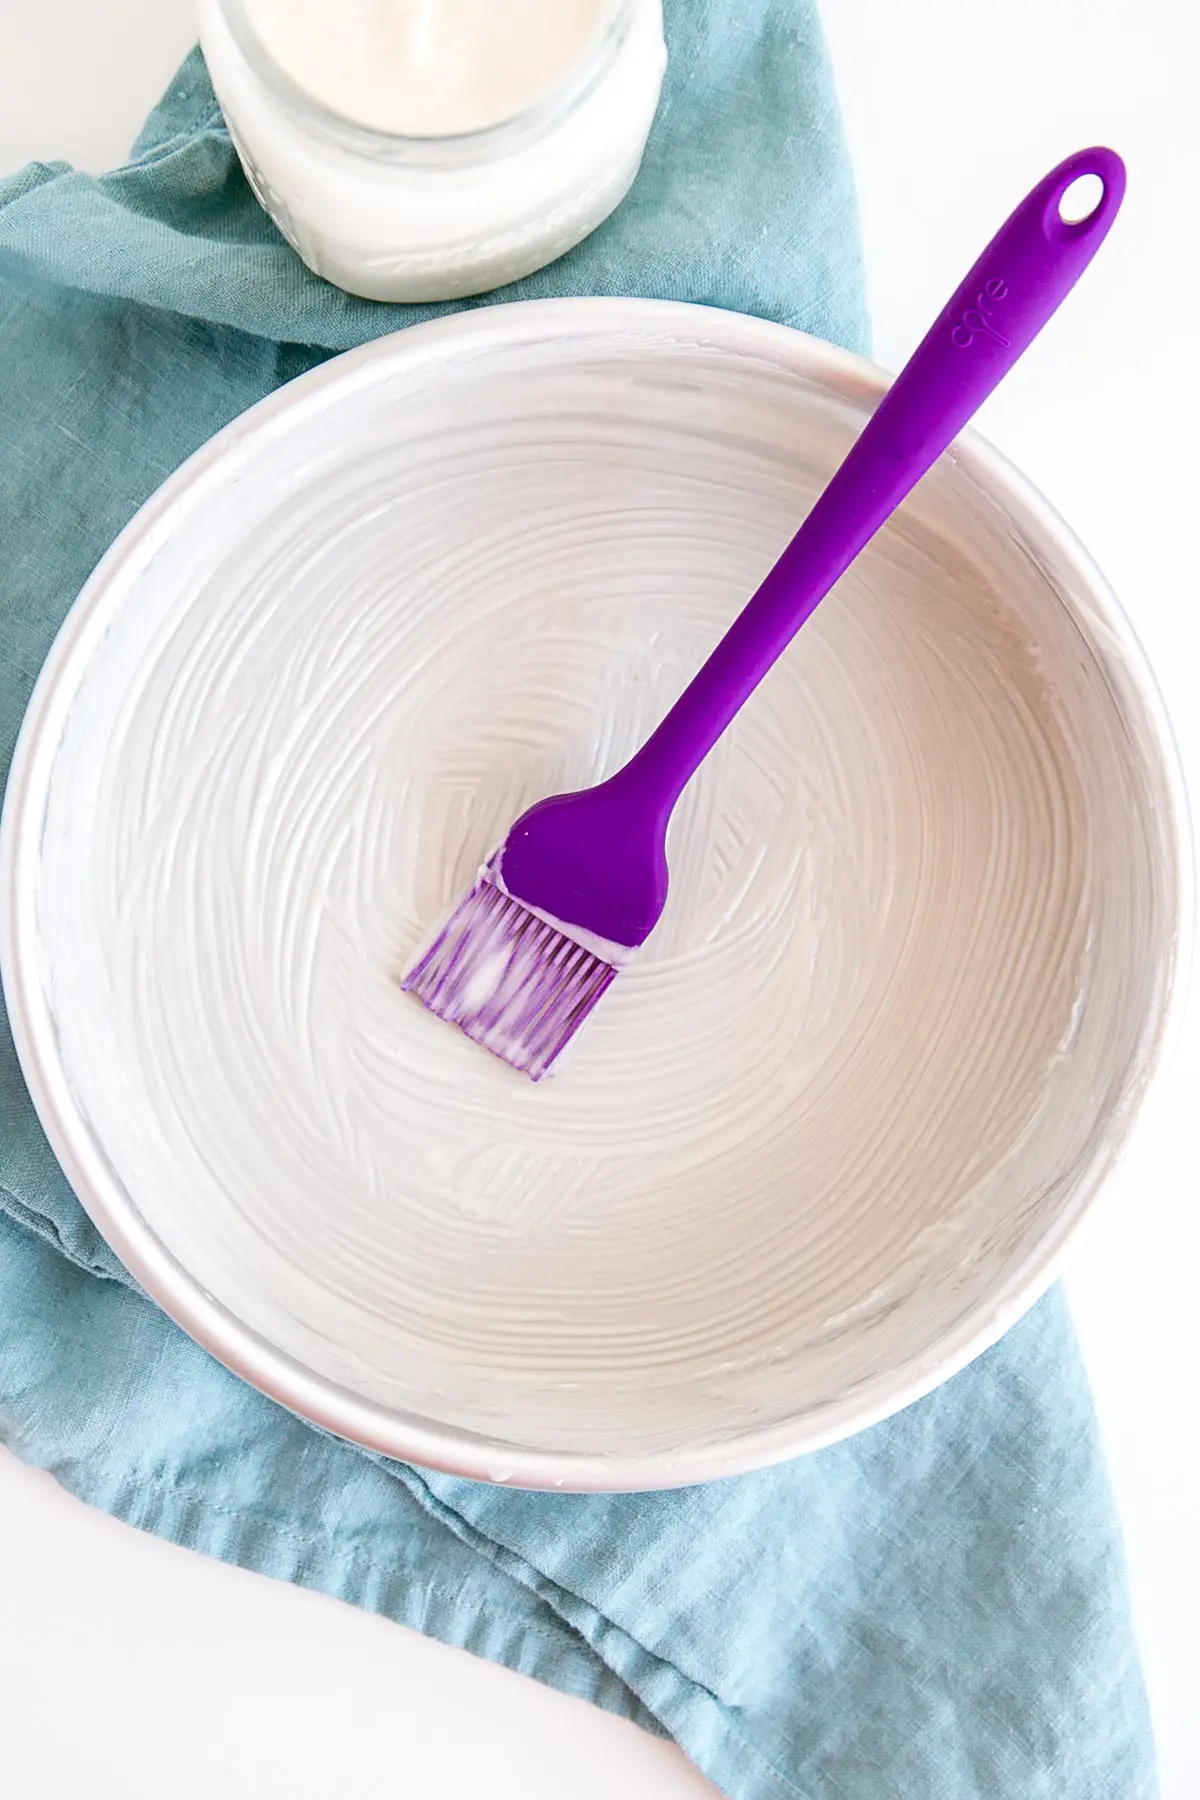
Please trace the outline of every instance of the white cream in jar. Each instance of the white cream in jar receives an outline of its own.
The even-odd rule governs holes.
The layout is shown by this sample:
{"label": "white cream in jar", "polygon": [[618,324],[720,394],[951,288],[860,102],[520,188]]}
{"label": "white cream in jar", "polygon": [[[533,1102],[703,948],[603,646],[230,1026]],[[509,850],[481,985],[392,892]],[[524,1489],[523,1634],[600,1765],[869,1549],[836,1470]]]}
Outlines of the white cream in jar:
{"label": "white cream in jar", "polygon": [[666,61],[660,0],[200,0],[201,39],[212,80],[242,162],[260,200],[310,268],[351,293],[387,301],[418,302],[463,297],[507,284],[549,263],[587,236],[623,200],[637,172],[655,111]]}

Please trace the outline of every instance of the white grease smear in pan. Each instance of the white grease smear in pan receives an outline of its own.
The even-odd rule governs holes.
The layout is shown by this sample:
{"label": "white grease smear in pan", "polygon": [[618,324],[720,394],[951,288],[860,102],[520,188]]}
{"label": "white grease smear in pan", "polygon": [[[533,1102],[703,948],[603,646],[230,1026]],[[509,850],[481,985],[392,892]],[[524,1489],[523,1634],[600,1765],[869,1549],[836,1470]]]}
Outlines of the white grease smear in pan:
{"label": "white grease smear in pan", "polygon": [[560,1075],[536,1088],[401,994],[396,979],[418,940],[527,803],[615,768],[660,717],[794,529],[857,423],[790,372],[697,345],[501,348],[338,395],[232,459],[225,482],[186,505],[89,665],[56,766],[42,877],[41,926],[66,1067],[96,1135],[137,1206],[183,1263],[244,1321],[312,1368],[388,1405],[542,1448],[649,1454],[794,1417],[907,1358],[921,1358],[1019,1262],[1136,1089],[1160,986],[1170,884],[1147,751],[1094,650],[999,516],[951,466],[940,469],[819,612],[689,790],[673,830],[671,904],[651,944],[617,983]]}

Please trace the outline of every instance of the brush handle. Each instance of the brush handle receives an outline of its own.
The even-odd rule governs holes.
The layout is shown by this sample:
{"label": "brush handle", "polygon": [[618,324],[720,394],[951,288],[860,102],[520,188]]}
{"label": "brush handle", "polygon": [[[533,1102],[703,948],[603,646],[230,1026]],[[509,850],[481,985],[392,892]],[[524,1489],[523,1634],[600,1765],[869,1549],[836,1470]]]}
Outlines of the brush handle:
{"label": "brush handle", "polygon": [[[795,537],[684,693],[613,784],[665,819],[693,773],[814,609],[860,551],[1017,361],[1086,268],[1113,223],[1125,189],[1125,168],[1114,151],[1099,147],[1079,151],[1050,172],[1018,206],[956,290],[878,407]],[[1099,176],[1103,192],[1093,211],[1077,223],[1063,221],[1059,204],[1070,185],[1086,174]]]}

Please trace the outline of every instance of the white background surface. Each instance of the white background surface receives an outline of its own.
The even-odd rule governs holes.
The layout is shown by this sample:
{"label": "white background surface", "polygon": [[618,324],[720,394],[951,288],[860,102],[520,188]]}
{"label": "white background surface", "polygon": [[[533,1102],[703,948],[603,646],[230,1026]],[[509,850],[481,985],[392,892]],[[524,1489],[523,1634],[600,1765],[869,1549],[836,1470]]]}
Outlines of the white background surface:
{"label": "white background surface", "polygon": [[[1080,533],[1120,593],[1156,666],[1175,720],[1193,794],[1200,794],[1200,641],[1196,577],[1197,457],[1200,155],[1193,118],[1200,35],[1188,0],[826,0],[823,9],[860,188],[879,361],[898,368],[964,269],[1021,193],[1061,155],[1087,142],[1110,141],[1129,161],[1130,198],[1098,264],[984,414],[983,430],[1039,484]],[[340,1604],[200,1559],[93,1513],[0,1451],[0,1715],[7,1793],[56,1800],[83,1790],[93,1800],[272,1799],[370,1791],[549,1800],[568,1786],[573,1800],[696,1800],[712,1791],[674,1750],[595,1710]],[[1071,1259],[1068,1284],[1089,1364],[1126,1534],[1137,1618],[1159,1740],[1164,1800],[1200,1795],[1200,1525],[1196,1271],[1200,1263],[1200,1035],[1196,1007],[1142,1118],[1132,1146]],[[0,0],[0,168],[61,156],[95,169],[117,161],[191,39],[191,0]]]}

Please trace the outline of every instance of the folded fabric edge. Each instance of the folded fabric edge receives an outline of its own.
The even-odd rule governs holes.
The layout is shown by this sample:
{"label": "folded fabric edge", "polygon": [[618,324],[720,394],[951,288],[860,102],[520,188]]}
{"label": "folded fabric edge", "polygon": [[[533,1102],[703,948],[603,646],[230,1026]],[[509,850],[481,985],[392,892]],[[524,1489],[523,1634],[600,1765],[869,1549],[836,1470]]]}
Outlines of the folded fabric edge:
{"label": "folded fabric edge", "polygon": [[20,1228],[37,1237],[82,1272],[106,1281],[121,1282],[139,1294],[143,1291],[133,1277],[123,1266],[86,1220],[87,1229],[95,1236],[95,1253],[90,1255],[68,1242],[56,1224],[47,1214],[36,1211],[12,1193],[9,1188],[0,1185],[0,1209]]}
{"label": "folded fabric edge", "polygon": [[722,1788],[736,1778],[738,1794],[758,1800],[808,1800],[806,1793],[782,1773],[738,1726],[733,1709],[670,1662],[651,1651],[587,1603],[539,1573],[525,1559],[484,1536],[430,1491],[417,1468],[404,1468],[406,1486],[429,1512],[462,1540],[550,1607],[558,1618],[572,1628],[639,1699],[656,1722],[655,1733],[671,1737],[701,1771]]}
{"label": "folded fabric edge", "polygon": [[[23,1464],[46,1472],[71,1495],[133,1527],[237,1567],[336,1598],[510,1669],[630,1721],[652,1735],[672,1739],[709,1780],[743,1800],[808,1800],[807,1794],[772,1765],[722,1701],[596,1611],[480,1532],[431,1492],[419,1470],[362,1451],[437,1522],[514,1586],[537,1616],[506,1615],[476,1591],[444,1589],[435,1580],[411,1579],[355,1546],[340,1544],[330,1535],[290,1528],[248,1506],[219,1503],[168,1474],[116,1472],[90,1450],[86,1458],[62,1457],[0,1408],[0,1440]],[[65,1256],[77,1278],[98,1274],[61,1247],[55,1236],[6,1212],[5,1224],[38,1251]],[[178,1331],[138,1289],[130,1297],[165,1331]]]}

